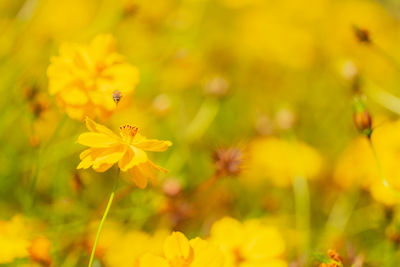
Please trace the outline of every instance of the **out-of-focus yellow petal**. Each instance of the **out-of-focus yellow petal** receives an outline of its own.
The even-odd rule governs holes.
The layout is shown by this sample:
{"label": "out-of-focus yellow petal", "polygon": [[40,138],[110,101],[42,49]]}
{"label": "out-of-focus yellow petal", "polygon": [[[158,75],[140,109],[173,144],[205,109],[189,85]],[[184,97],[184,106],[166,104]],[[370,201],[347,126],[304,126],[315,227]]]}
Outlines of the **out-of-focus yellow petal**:
{"label": "out-of-focus yellow petal", "polygon": [[86,118],[86,125],[89,131],[96,132],[105,134],[116,139],[119,139],[119,136],[117,135],[112,131],[106,127],[93,121],[93,120],[87,117]]}
{"label": "out-of-focus yellow petal", "polygon": [[171,267],[165,259],[159,256],[147,253],[140,259],[139,267]]}
{"label": "out-of-focus yellow petal", "polygon": [[126,171],[134,166],[138,165],[138,164],[146,162],[148,159],[146,154],[143,150],[130,146],[127,150],[122,158],[119,162],[119,166],[122,171]]}
{"label": "out-of-focus yellow petal", "polygon": [[244,237],[244,233],[242,229],[242,226],[240,222],[230,217],[226,217],[214,223],[211,229],[210,233],[212,240],[219,244],[223,247],[229,249],[229,250],[238,248],[242,244]]}
{"label": "out-of-focus yellow petal", "polygon": [[205,266],[210,267],[222,267],[224,263],[224,258],[222,252],[218,246],[202,239],[197,237],[197,238],[190,240],[190,244],[193,249],[194,253],[194,259],[190,266],[191,267],[201,267]]}
{"label": "out-of-focus yellow petal", "polygon": [[244,230],[245,234],[244,241],[242,245],[242,256],[249,260],[259,260],[272,259],[280,256],[284,253],[285,249],[285,243],[282,237],[276,228],[266,226],[262,224],[258,221],[254,220],[255,221],[249,221],[244,223]]}
{"label": "out-of-focus yellow petal", "polygon": [[140,188],[142,189],[146,188],[148,182],[148,178],[142,173],[138,167],[134,167],[130,169],[129,168],[128,172],[131,177],[131,178],[136,185]]}
{"label": "out-of-focus yellow petal", "polygon": [[180,232],[173,232],[166,240],[164,244],[164,253],[166,258],[171,262],[181,263],[186,261],[190,258],[192,253],[190,245],[188,239]]}
{"label": "out-of-focus yellow petal", "polygon": [[137,142],[134,142],[133,145],[138,148],[142,149],[146,151],[159,151],[159,152],[167,150],[172,144],[170,141],[166,141],[153,139],[147,139]]}

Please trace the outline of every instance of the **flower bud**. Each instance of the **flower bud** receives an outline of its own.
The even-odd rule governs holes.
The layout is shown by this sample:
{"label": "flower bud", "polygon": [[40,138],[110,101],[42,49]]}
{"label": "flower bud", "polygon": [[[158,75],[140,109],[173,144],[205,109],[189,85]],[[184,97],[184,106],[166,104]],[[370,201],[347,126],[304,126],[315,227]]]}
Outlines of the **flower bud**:
{"label": "flower bud", "polygon": [[353,117],[354,123],[356,127],[361,133],[365,135],[369,138],[372,133],[372,119],[369,112],[367,110],[364,103],[359,99],[355,99]]}
{"label": "flower bud", "polygon": [[242,161],[242,153],[240,149],[236,148],[229,148],[225,149],[219,148],[221,149],[217,149],[214,153],[214,161],[217,175],[224,175],[237,176],[240,174]]}

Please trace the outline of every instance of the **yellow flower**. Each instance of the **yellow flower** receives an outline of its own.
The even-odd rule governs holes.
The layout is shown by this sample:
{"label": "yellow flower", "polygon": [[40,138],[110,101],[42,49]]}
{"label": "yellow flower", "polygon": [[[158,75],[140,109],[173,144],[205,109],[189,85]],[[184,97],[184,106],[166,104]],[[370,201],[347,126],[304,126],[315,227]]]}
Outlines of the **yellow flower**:
{"label": "yellow flower", "polygon": [[[110,220],[105,223],[96,251],[96,257],[102,260],[105,266],[112,267],[132,267],[136,265],[141,257],[146,253],[160,254],[163,250],[163,243],[165,239],[169,235],[169,231],[165,229],[158,229],[151,235],[142,231],[130,229],[128,226],[115,221]],[[89,232],[87,238],[87,248],[90,253],[92,248],[97,230],[98,222],[93,222],[89,224]]]}
{"label": "yellow flower", "polygon": [[[400,171],[398,164],[400,158],[399,154],[400,146],[400,120],[388,122],[381,124],[378,123],[379,127],[375,127],[371,137],[371,141],[376,151],[377,158],[382,172],[379,171],[377,162],[368,140],[364,137],[359,137],[352,141],[339,159],[334,172],[334,178],[335,182],[344,188],[356,187],[359,186],[369,191],[375,200],[386,205],[394,205],[400,203]],[[385,186],[383,179],[387,181],[388,186]]]}
{"label": "yellow flower", "polygon": [[77,143],[90,147],[82,152],[80,155],[81,162],[76,169],[86,169],[91,167],[98,172],[103,172],[111,168],[113,164],[117,163],[121,171],[129,173],[132,179],[139,188],[146,188],[149,179],[154,183],[157,177],[153,171],[157,171],[166,172],[166,170],[150,161],[145,151],[165,151],[173,144],[169,141],[164,141],[153,139],[147,139],[137,132],[139,128],[126,125],[120,127],[120,137],[105,126],[95,123],[92,119],[86,118],[86,125],[90,132],[83,133],[78,138]]}
{"label": "yellow flower", "polygon": [[36,262],[41,263],[46,266],[48,266],[52,263],[50,252],[51,244],[50,240],[45,237],[38,237],[34,239],[33,239],[31,244],[28,249],[29,253],[31,259]]}
{"label": "yellow flower", "polygon": [[306,144],[298,141],[290,141],[273,137],[258,138],[250,144],[248,154],[247,171],[246,180],[253,182],[262,179],[269,179],[274,185],[281,186],[289,186],[293,178],[297,176],[302,176],[308,179],[313,179],[318,177],[322,170],[323,166],[323,161],[318,151]]}
{"label": "yellow flower", "polygon": [[243,267],[258,266],[281,267],[286,267],[287,263],[283,260],[281,258],[285,251],[285,243],[282,237],[276,228],[264,225],[258,220],[251,220],[244,223],[243,224],[232,218],[226,217],[214,223],[211,229],[210,238],[211,241],[219,245],[223,251],[226,260],[224,267],[233,267],[238,266]]}
{"label": "yellow flower", "polygon": [[0,221],[0,264],[10,263],[19,258],[24,258],[29,255],[28,250],[30,243],[30,231],[28,225],[23,217],[17,215],[13,217],[10,221]]}
{"label": "yellow flower", "polygon": [[112,94],[116,89],[125,95],[133,91],[139,80],[138,69],[126,62],[123,56],[116,52],[115,41],[111,35],[97,35],[89,45],[63,44],[60,49],[60,55],[51,59],[51,63],[47,71],[49,82],[49,91],[51,95],[56,95],[56,100],[59,106],[64,109],[71,118],[82,120],[86,116],[93,117],[103,117],[111,114],[116,106],[113,100]]}
{"label": "yellow flower", "polygon": [[222,267],[224,262],[223,255],[219,248],[217,246],[199,238],[196,238],[189,241],[181,232],[174,232],[165,240],[164,247],[164,257],[149,253],[144,255],[139,262],[139,267],[197,267]]}

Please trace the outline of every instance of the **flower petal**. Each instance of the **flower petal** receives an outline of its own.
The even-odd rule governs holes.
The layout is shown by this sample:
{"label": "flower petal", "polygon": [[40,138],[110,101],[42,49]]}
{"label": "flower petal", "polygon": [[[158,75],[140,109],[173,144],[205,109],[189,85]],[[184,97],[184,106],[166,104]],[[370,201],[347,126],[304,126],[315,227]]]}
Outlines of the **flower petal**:
{"label": "flower petal", "polygon": [[171,147],[172,143],[170,141],[166,141],[154,139],[145,139],[143,140],[133,144],[135,147],[148,151],[155,151],[159,152],[167,150],[170,145]]}
{"label": "flower petal", "polygon": [[155,267],[153,266],[162,267],[170,267],[170,266],[167,261],[163,258],[159,256],[150,254],[146,254],[141,258],[139,266],[142,267]]}
{"label": "flower petal", "polygon": [[126,171],[134,166],[138,165],[138,164],[146,162],[148,160],[147,155],[143,150],[129,146],[129,147],[119,162],[119,166],[121,170],[122,171]]}
{"label": "flower petal", "polygon": [[113,165],[113,163],[104,163],[102,164],[97,167],[96,168],[93,164],[93,169],[97,172],[104,172],[111,168]]}
{"label": "flower petal", "polygon": [[101,133],[89,132],[88,132],[81,134],[78,138],[77,143],[87,146],[95,148],[105,148],[117,144],[117,140],[105,134]]}
{"label": "flower petal", "polygon": [[190,256],[191,252],[191,248],[188,239],[180,232],[174,232],[165,240],[164,247],[164,253],[166,258],[171,262],[175,262],[181,260],[188,260]]}
{"label": "flower petal", "polygon": [[158,165],[157,165],[151,161],[149,159],[148,163],[152,168],[156,170],[164,173],[168,173],[168,170]]}
{"label": "flower petal", "polygon": [[138,167],[134,167],[130,169],[129,168],[128,172],[132,179],[135,184],[141,189],[142,189],[146,188],[148,181],[148,180],[143,174]]}
{"label": "flower petal", "polygon": [[124,145],[120,145],[118,146],[107,149],[104,150],[94,161],[93,165],[93,169],[97,170],[99,168],[104,164],[110,164],[112,165],[117,162],[121,159],[125,152]]}
{"label": "flower petal", "polygon": [[119,140],[120,139],[118,135],[117,135],[112,131],[106,127],[102,125],[95,122],[88,117],[86,117],[86,125],[89,130],[93,132],[102,133]]}

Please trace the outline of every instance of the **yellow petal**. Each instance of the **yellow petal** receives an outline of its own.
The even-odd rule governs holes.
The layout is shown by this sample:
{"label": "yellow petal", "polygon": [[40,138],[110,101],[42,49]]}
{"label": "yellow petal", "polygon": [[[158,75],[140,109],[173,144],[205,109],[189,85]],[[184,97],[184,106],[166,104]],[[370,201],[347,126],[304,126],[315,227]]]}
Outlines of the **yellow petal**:
{"label": "yellow petal", "polygon": [[87,146],[95,148],[104,148],[109,147],[116,144],[117,140],[107,135],[102,133],[89,132],[81,134],[78,138],[77,143]]}
{"label": "yellow petal", "polygon": [[130,169],[129,168],[128,172],[131,177],[131,178],[136,185],[141,189],[147,188],[146,187],[148,182],[148,178],[146,178],[140,170],[139,168],[135,167],[134,167]]}
{"label": "yellow petal", "polygon": [[91,118],[86,117],[86,125],[89,131],[95,132],[102,133],[114,138],[119,139],[119,136],[117,135],[112,131],[106,127],[102,125],[97,123],[90,119]]}
{"label": "yellow petal", "polygon": [[137,168],[139,168],[140,172],[154,184],[156,183],[156,175],[153,171],[151,165],[150,166],[149,161],[146,162],[138,165]]}
{"label": "yellow petal", "polygon": [[165,173],[168,173],[168,170],[158,165],[157,165],[151,161],[149,159],[148,163],[151,167],[158,171]]}
{"label": "yellow petal", "polygon": [[148,160],[147,155],[143,150],[129,146],[129,147],[119,162],[119,166],[122,171],[126,171],[131,168],[137,165],[145,162]]}
{"label": "yellow petal", "polygon": [[81,161],[77,167],[77,169],[86,169],[92,166],[93,162],[94,161],[90,158],[92,157],[85,157],[85,158],[81,160]]}
{"label": "yellow petal", "polygon": [[155,151],[159,152],[167,150],[170,145],[171,147],[172,143],[169,141],[165,141],[153,139],[147,139],[137,143],[133,143],[134,146],[141,149],[148,151]]}
{"label": "yellow petal", "polygon": [[79,156],[81,160],[87,156],[91,153],[91,149],[89,149],[91,148],[87,149],[80,153],[80,156]]}
{"label": "yellow petal", "polygon": [[231,250],[235,249],[241,246],[244,238],[243,228],[242,224],[238,221],[234,219],[229,217],[225,217],[214,223],[210,231],[211,239],[222,246],[224,249]]}
{"label": "yellow petal", "polygon": [[224,256],[222,252],[218,246],[211,243],[202,239],[197,237],[197,238],[190,240],[190,244],[193,249],[194,255],[194,259],[190,266],[191,267],[201,267],[205,266],[210,267],[220,267],[224,266]]}
{"label": "yellow petal", "polygon": [[119,146],[108,148],[110,149],[104,149],[104,151],[98,155],[94,161],[93,168],[95,169],[99,168],[100,165],[107,164],[111,164],[111,165],[117,162],[121,159],[125,152],[124,146],[123,145],[119,145]]}
{"label": "yellow petal", "polygon": [[164,252],[165,256],[169,261],[174,262],[175,262],[180,259],[187,260],[189,259],[191,252],[191,247],[190,247],[188,239],[180,232],[173,232],[166,240],[164,244]]}
{"label": "yellow petal", "polygon": [[104,163],[100,165],[99,165],[95,167],[94,165],[93,168],[96,172],[104,172],[111,168],[113,165],[113,163]]}
{"label": "yellow petal", "polygon": [[167,261],[163,258],[162,257],[151,254],[145,254],[140,260],[139,267],[170,267],[170,266]]}

